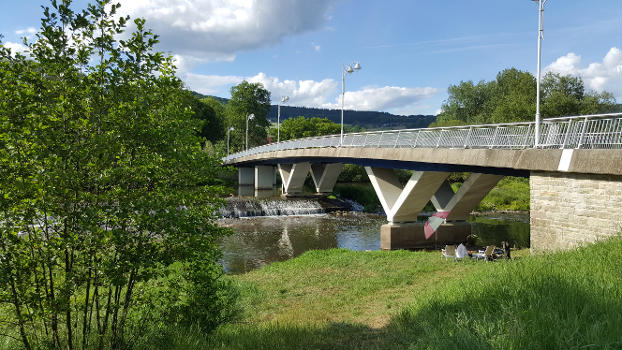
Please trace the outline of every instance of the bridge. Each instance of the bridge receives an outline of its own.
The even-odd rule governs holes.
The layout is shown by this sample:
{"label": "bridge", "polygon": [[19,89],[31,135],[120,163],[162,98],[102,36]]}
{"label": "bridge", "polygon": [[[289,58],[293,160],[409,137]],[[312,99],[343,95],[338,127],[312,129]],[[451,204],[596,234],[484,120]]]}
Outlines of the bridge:
{"label": "bridge", "polygon": [[[569,248],[616,234],[622,229],[622,112],[546,119],[541,122],[539,143],[534,148],[534,122],[527,122],[365,132],[324,136],[299,139],[259,146],[223,158],[223,164],[237,166],[240,192],[258,196],[273,192],[276,181],[276,168],[281,178],[283,195],[290,196],[300,193],[307,176],[311,175],[317,194],[331,193],[344,164],[356,164],[364,167],[387,217],[387,223],[381,227],[381,249],[401,249],[425,244],[423,224],[416,222],[418,214],[429,201],[433,204],[438,214],[446,219],[436,232],[435,240],[439,243],[459,241],[470,233],[469,215],[500,179],[506,176],[528,177],[530,185],[530,206],[531,249],[535,251]],[[469,176],[456,193],[446,179],[451,172],[470,172]],[[413,169],[413,174],[404,186],[398,180],[394,169]]]}

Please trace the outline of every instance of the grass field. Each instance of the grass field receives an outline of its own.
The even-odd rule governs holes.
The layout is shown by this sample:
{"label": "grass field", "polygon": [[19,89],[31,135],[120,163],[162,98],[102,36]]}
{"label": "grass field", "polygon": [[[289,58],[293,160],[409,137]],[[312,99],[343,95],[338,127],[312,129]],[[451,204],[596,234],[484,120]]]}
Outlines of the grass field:
{"label": "grass field", "polygon": [[438,252],[379,251],[371,252],[355,252],[343,250],[311,251],[289,261],[274,264],[248,274],[231,277],[242,291],[244,313],[239,321],[220,328],[208,338],[201,334],[189,332],[173,337],[167,347],[180,348],[253,349],[446,349],[620,349],[622,342],[622,242],[620,237],[568,252],[532,256],[525,250],[516,252],[513,260],[487,263],[480,261],[444,261]]}
{"label": "grass field", "polygon": [[[209,336],[197,330],[163,325],[144,325],[154,336],[134,344],[135,349],[508,349],[621,349],[622,342],[622,238],[618,237],[571,251],[531,256],[527,250],[513,252],[514,259],[491,262],[444,260],[438,252],[383,251],[359,252],[337,249],[308,252],[291,260],[270,265],[243,275],[228,276],[241,292],[241,314],[236,322],[222,326]],[[6,348],[9,343],[0,341],[0,348]]]}

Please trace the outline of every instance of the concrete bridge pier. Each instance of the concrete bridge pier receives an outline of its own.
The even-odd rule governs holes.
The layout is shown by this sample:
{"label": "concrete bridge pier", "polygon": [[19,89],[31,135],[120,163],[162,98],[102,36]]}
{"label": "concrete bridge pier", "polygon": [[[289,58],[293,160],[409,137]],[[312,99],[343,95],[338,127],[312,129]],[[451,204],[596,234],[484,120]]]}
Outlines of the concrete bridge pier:
{"label": "concrete bridge pier", "polygon": [[343,163],[336,163],[322,164],[318,163],[311,165],[311,175],[316,189],[316,193],[320,194],[324,194],[331,193],[343,168]]}
{"label": "concrete bridge pier", "polygon": [[283,196],[289,196],[299,194],[301,193],[306,178],[311,168],[311,164],[308,162],[299,162],[301,163],[289,164],[279,164],[278,169],[282,180]]}
{"label": "concrete bridge pier", "polygon": [[254,195],[255,175],[255,171],[254,167],[238,167],[238,196],[246,196],[246,197]]}
{"label": "concrete bridge pier", "polygon": [[435,243],[454,242],[462,240],[472,231],[469,223],[459,222],[444,224],[437,230],[436,237],[425,240],[424,222],[417,222],[418,215],[432,197],[445,182],[449,172],[417,171],[413,172],[412,176],[404,186],[401,185],[393,169],[366,167],[366,171],[387,216],[388,223],[381,226],[381,249],[387,250],[412,248],[431,245]]}
{"label": "concrete bridge pier", "polygon": [[254,193],[255,197],[260,198],[270,197],[270,196],[274,195],[275,170],[272,165],[256,165],[254,171]]}

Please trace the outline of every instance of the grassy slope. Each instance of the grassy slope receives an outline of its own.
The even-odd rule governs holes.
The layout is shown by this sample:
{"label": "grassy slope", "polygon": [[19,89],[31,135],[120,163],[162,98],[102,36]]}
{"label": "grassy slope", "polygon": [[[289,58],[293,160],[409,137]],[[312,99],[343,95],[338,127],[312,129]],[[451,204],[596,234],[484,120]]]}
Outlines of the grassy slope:
{"label": "grassy slope", "polygon": [[516,260],[490,263],[467,261],[456,263],[439,259],[439,252],[354,252],[343,250],[311,251],[298,258],[233,278],[243,290],[243,299],[247,312],[239,323],[220,328],[208,344],[196,337],[186,335],[179,347],[205,345],[214,348],[253,349],[414,348],[524,349],[619,348],[622,344],[622,274],[622,239],[616,239],[569,252],[530,257],[523,251]]}

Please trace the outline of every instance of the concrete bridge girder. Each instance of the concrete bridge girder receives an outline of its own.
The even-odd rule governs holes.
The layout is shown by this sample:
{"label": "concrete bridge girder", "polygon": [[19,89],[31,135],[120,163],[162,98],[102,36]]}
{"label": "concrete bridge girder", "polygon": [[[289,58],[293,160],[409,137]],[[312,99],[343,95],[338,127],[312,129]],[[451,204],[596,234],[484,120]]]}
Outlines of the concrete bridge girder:
{"label": "concrete bridge girder", "polygon": [[393,169],[383,168],[365,167],[367,173],[390,223],[397,222],[415,222],[419,213],[443,183],[449,174],[448,172],[419,171],[415,171],[404,187],[401,185]]}
{"label": "concrete bridge girder", "polygon": [[475,210],[484,197],[490,192],[503,177],[502,175],[475,173],[471,173],[467,179],[455,194],[449,183],[445,180],[436,193],[432,196],[431,201],[437,211],[449,211],[451,212],[447,219],[448,221],[461,220],[467,220],[471,212]]}
{"label": "concrete bridge girder", "polygon": [[332,192],[334,187],[341,172],[343,168],[343,163],[335,163],[323,164],[317,163],[311,165],[311,174],[317,193],[328,193]]}

